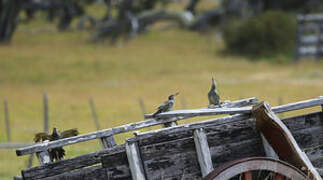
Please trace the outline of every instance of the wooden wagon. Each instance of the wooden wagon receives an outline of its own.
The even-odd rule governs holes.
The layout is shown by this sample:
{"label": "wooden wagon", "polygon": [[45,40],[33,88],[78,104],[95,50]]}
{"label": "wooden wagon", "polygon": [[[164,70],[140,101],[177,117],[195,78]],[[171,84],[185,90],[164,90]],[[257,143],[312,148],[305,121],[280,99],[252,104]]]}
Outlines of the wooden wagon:
{"label": "wooden wagon", "polygon": [[[221,108],[206,108],[187,110],[177,110],[159,114],[155,119],[148,115],[147,120],[55,141],[37,144],[16,150],[17,156],[36,154],[41,165],[20,171],[22,175],[16,179],[77,180],[88,180],[113,179],[124,180],[128,179],[139,180],[158,180],[163,179],[167,180],[198,179],[228,179],[232,178],[249,180],[254,179],[264,179],[269,177],[273,179],[314,179],[321,180],[323,165],[323,111],[288,118],[281,120],[275,114],[318,106],[323,110],[323,96],[312,99],[274,107],[270,107],[267,103],[258,104],[257,98],[252,98],[223,103]],[[101,142],[103,149],[95,152],[51,163],[47,151],[52,148],[65,146],[96,139]],[[114,135],[143,128],[166,124],[171,127],[143,132],[136,132],[132,138],[126,140],[124,144],[117,145],[114,140]],[[177,124],[178,121],[198,116],[212,116],[226,113],[229,115],[186,124]]]}

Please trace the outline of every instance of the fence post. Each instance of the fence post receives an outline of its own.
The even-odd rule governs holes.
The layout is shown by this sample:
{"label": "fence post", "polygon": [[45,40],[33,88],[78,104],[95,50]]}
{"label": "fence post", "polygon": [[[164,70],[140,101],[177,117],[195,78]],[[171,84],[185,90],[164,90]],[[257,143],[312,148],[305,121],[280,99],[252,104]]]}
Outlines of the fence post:
{"label": "fence post", "polygon": [[101,129],[100,125],[98,121],[96,110],[94,104],[94,102],[92,98],[90,98],[89,101],[90,109],[91,107],[92,117],[94,122],[97,130]]}
{"label": "fence post", "polygon": [[47,93],[44,93],[43,96],[44,113],[44,132],[48,134],[49,132],[49,110],[48,101],[48,97]]}
{"label": "fence post", "polygon": [[[108,137],[104,137],[100,138],[100,141],[102,148],[107,149],[107,148],[111,148],[117,145],[113,136],[106,136]],[[91,110],[93,119],[97,130],[100,130],[101,129],[98,119],[96,110],[93,99],[91,98],[89,99],[89,103]]]}
{"label": "fence post", "polygon": [[146,110],[144,101],[141,97],[138,99],[139,103],[143,116],[146,114]]}
{"label": "fence post", "polygon": [[27,168],[31,168],[33,163],[34,155],[34,153],[30,154],[30,155],[28,159],[27,166]]}
{"label": "fence post", "polygon": [[8,104],[7,100],[4,100],[4,107],[5,121],[6,127],[7,141],[10,142],[11,140],[11,131],[10,127],[9,112]]}

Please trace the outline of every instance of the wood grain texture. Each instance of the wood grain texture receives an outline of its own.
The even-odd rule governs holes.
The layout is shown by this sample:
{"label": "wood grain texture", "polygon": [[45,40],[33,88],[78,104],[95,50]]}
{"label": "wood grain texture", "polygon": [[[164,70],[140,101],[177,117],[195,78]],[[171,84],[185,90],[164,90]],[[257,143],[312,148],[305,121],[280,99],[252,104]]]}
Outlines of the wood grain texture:
{"label": "wood grain texture", "polygon": [[304,154],[294,138],[289,130],[275,114],[271,109],[270,105],[266,102],[263,102],[253,107],[252,112],[256,119],[256,125],[258,130],[262,132],[270,144],[274,149],[278,155],[280,159],[285,161],[298,168],[298,169],[302,169],[304,167],[309,170],[310,173],[313,179],[320,180],[322,179],[314,168],[312,164],[308,159],[306,155]]}
{"label": "wood grain texture", "polygon": [[[185,116],[180,116],[173,112],[167,112],[166,116],[179,116],[175,117],[165,120],[157,119],[151,119],[135,123],[128,124],[121,126],[109,129],[102,130],[86,134],[81,135],[59,140],[46,143],[35,144],[35,145],[29,147],[21,148],[16,150],[16,154],[19,156],[47,150],[51,148],[60,147],[77,143],[110,136],[117,134],[139,129],[156,125],[163,124],[168,122],[172,122],[193,117],[196,115],[202,115],[222,113],[226,112],[227,113],[243,113],[241,112],[247,113],[251,111],[250,107],[246,107],[242,108],[223,108],[222,110],[218,109],[206,109],[194,110],[195,113],[190,112],[190,110],[183,110],[182,114],[188,114]],[[323,97],[320,97],[312,99],[275,107],[271,109],[276,113],[290,111],[305,108],[311,107],[323,104]],[[163,116],[164,112],[159,115]]]}
{"label": "wood grain texture", "polygon": [[106,149],[109,148],[115,147],[117,145],[115,140],[113,136],[106,136],[108,137],[104,137],[100,138],[101,143],[102,147]]}
{"label": "wood grain texture", "polygon": [[39,161],[39,164],[42,165],[50,163],[51,161],[48,151],[44,151],[42,152],[37,152],[36,155]]}
{"label": "wood grain texture", "polygon": [[[124,163],[127,161],[125,153],[125,146],[124,145],[120,146],[116,146],[116,147],[95,152],[73,158],[68,159],[50,163],[40,166],[30,168],[23,170],[22,171],[22,176],[26,179],[39,179],[47,177],[53,176],[64,173],[90,166],[95,165],[101,162],[101,156],[113,156],[118,158],[116,159],[111,158],[113,159],[108,158],[109,162],[113,164],[121,162]],[[122,162],[122,158],[123,156],[123,160]]]}
{"label": "wood grain texture", "polygon": [[133,180],[145,180],[146,178],[143,166],[142,167],[142,162],[140,153],[136,142],[127,142],[126,145],[126,152],[131,174]]}
{"label": "wood grain texture", "polygon": [[194,132],[194,139],[196,151],[198,158],[198,160],[201,171],[202,176],[204,177],[214,170],[212,163],[209,146],[207,141],[207,137],[204,130],[201,127],[200,129],[196,129]]}

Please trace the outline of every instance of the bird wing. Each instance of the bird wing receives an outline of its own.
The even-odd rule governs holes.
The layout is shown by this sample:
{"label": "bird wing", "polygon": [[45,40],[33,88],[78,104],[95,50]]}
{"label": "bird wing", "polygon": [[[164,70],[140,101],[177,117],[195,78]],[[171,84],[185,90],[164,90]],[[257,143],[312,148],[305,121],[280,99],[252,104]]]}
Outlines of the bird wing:
{"label": "bird wing", "polygon": [[62,132],[61,133],[60,137],[61,139],[70,137],[75,136],[77,136],[79,133],[77,129],[75,128],[73,129],[66,130]]}
{"label": "bird wing", "polygon": [[42,132],[40,133],[35,134],[35,136],[33,140],[35,141],[33,142],[38,142],[47,140],[51,141],[52,137],[51,139],[51,136],[46,133]]}
{"label": "bird wing", "polygon": [[157,109],[160,110],[164,110],[169,108],[170,104],[170,102],[169,101],[165,101],[164,103],[160,105]]}

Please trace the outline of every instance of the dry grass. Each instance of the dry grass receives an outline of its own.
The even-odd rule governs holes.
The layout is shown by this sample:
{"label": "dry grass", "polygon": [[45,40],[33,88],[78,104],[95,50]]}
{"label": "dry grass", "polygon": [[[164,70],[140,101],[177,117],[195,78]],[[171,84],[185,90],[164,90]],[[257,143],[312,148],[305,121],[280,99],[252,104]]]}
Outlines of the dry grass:
{"label": "dry grass", "polygon": [[[116,47],[111,47],[106,44],[100,45],[87,43],[88,34],[79,32],[71,33],[42,32],[36,35],[31,32],[18,31],[11,45],[0,47],[0,97],[2,102],[5,97],[9,102],[13,141],[32,141],[33,134],[42,130],[43,126],[42,101],[42,92],[48,92],[50,105],[50,125],[61,129],[78,128],[82,134],[95,130],[88,104],[88,98],[93,97],[95,101],[101,126],[106,128],[143,120],[137,98],[143,97],[149,112],[154,111],[155,107],[171,93],[180,91],[189,108],[203,107],[207,104],[206,94],[209,89],[211,77],[215,76],[218,81],[220,92],[223,98],[232,100],[244,97],[257,97],[261,100],[266,100],[275,105],[279,96],[283,98],[285,103],[315,97],[323,94],[323,64],[310,61],[297,64],[272,64],[262,61],[255,63],[243,58],[230,56],[224,56],[219,53],[223,48],[223,44],[216,41],[212,34],[202,36],[196,33],[174,30],[164,32],[158,31],[149,33],[134,39],[126,44],[120,44]],[[15,157],[15,150],[0,150],[0,179],[10,179],[26,166],[26,157]],[[90,142],[79,145],[67,147],[68,154],[72,156],[99,149],[98,142]],[[3,113],[3,104],[0,104],[0,118],[1,126],[0,141],[5,141]],[[116,140],[121,143],[127,135],[119,135]],[[32,27],[22,25],[20,29],[27,29]]]}

